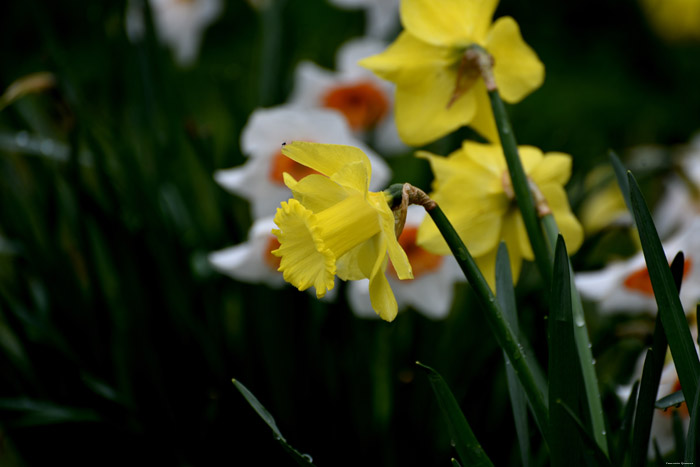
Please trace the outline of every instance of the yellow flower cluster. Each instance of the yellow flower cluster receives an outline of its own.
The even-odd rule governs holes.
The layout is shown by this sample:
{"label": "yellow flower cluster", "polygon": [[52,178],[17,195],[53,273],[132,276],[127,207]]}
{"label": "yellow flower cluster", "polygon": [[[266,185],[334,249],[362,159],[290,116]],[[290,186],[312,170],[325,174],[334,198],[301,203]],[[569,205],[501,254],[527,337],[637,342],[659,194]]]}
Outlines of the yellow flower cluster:
{"label": "yellow flower cluster", "polygon": [[392,321],[397,313],[397,304],[385,274],[389,258],[400,280],[413,278],[410,264],[395,235],[393,214],[389,208],[385,193],[369,192],[371,169],[370,161],[362,151],[354,147],[303,142],[294,142],[283,146],[282,153],[294,161],[317,172],[298,181],[287,173],[283,174],[285,183],[292,191],[294,198],[282,203],[274,219],[279,229],[273,230],[281,246],[271,253],[281,258],[280,268],[286,281],[303,291],[314,285],[317,297],[322,298],[333,287],[335,275],[344,280],[369,279],[369,290],[373,308],[383,320]]}
{"label": "yellow flower cluster", "polygon": [[402,0],[400,14],[405,29],[393,44],[384,52],[361,61],[360,65],[370,69],[382,78],[396,83],[396,121],[400,137],[407,144],[418,146],[431,142],[465,125],[470,125],[491,141],[498,141],[498,136],[485,85],[478,70],[465,54],[470,47],[477,46],[486,50],[494,59],[493,70],[500,94],[508,102],[518,102],[541,85],[544,79],[544,67],[533,50],[523,41],[517,24],[511,17],[503,17],[490,24],[498,0]]}
{"label": "yellow flower cluster", "polygon": [[[533,260],[533,254],[520,212],[515,201],[511,183],[504,156],[500,145],[466,142],[446,158],[421,151],[420,156],[428,159],[435,175],[434,190],[430,197],[439,204],[468,248],[492,289],[495,284],[495,260],[500,241],[504,241],[508,247],[514,281],[518,278],[523,259]],[[519,151],[522,163],[530,182],[544,196],[565,239],[570,253],[576,252],[583,240],[583,229],[571,211],[563,186],[571,176],[571,156],[561,153],[544,153],[536,147],[520,146]],[[419,230],[417,243],[430,251],[440,254],[449,254],[449,248],[431,220],[427,217]]]}

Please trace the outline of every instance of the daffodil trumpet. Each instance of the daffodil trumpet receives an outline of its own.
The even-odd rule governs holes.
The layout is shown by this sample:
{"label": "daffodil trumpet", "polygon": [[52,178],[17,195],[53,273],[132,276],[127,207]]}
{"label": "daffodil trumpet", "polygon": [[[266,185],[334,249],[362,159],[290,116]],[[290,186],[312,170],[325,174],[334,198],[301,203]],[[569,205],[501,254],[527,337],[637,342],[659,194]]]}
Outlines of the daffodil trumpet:
{"label": "daffodil trumpet", "polygon": [[[401,218],[401,211],[406,211],[408,204],[416,204],[424,207],[440,231],[463,272],[477,295],[490,327],[498,343],[505,352],[514,368],[526,393],[538,425],[542,428],[548,426],[548,410],[545,403],[544,395],[537,387],[532,371],[523,353],[524,348],[506,320],[493,292],[477,265],[469,251],[454,228],[437,203],[421,190],[409,184],[392,184],[385,192],[396,218]],[[543,429],[543,435],[546,441],[546,433]]]}

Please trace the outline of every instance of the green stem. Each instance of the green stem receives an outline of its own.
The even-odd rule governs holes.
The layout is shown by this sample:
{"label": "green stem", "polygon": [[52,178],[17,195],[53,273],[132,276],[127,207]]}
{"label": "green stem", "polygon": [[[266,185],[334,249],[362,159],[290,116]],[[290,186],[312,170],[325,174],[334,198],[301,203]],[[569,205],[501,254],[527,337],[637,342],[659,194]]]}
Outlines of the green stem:
{"label": "green stem", "polygon": [[[594,439],[603,452],[608,456],[608,448],[606,438],[605,424],[597,377],[595,370],[589,337],[584,315],[581,299],[575,284],[573,269],[569,260],[569,267],[571,282],[571,293],[574,337],[581,366],[590,415]],[[552,251],[554,250],[559,232],[556,222],[552,214],[548,214],[541,219]]]}
{"label": "green stem", "polygon": [[553,249],[549,249],[544,237],[529,186],[519,155],[516,141],[503,103],[497,89],[488,92],[492,107],[498,131],[509,172],[517,204],[522,216],[527,233],[534,252],[536,262],[546,285],[550,283],[552,274],[553,254]]}
{"label": "green stem", "polygon": [[425,207],[446,241],[462,270],[478,297],[485,311],[485,315],[491,329],[499,345],[506,354],[518,378],[526,393],[536,421],[546,442],[547,438],[546,429],[548,425],[548,411],[543,395],[538,388],[533,373],[526,360],[523,348],[508,324],[493,293],[476,264],[473,258],[450,222],[436,203]]}

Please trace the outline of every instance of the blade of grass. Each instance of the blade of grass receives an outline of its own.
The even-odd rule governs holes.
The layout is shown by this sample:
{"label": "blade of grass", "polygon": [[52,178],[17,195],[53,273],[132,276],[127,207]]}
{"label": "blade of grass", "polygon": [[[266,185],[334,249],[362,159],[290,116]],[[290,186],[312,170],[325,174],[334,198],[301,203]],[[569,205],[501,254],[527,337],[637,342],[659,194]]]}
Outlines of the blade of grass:
{"label": "blade of grass", "polygon": [[[640,386],[635,423],[633,430],[632,459],[632,466],[643,465],[646,459],[655,402],[668,348],[668,342],[661,318],[661,314],[657,313],[652,341],[651,353],[648,352],[646,358],[650,360],[649,365],[645,360]],[[680,292],[684,266],[684,253],[678,252],[671,265],[672,275],[677,292]]]}
{"label": "blade of grass", "polygon": [[698,415],[700,402],[700,391],[696,392],[693,411],[692,411],[687,435],[684,460],[686,464],[695,465],[696,461],[698,458],[698,448],[700,447],[700,443],[698,443],[698,433],[700,433],[700,416]]}
{"label": "blade of grass", "polygon": [[[567,256],[568,270],[571,283],[570,288],[572,307],[574,341],[576,345],[578,357],[583,378],[582,384],[585,389],[589,412],[589,418],[594,436],[601,450],[607,454],[608,449],[605,423],[597,376],[594,365],[592,350],[580,295],[575,285],[573,269]],[[542,219],[544,229],[554,249],[558,237],[560,233],[553,216],[549,214]]]}
{"label": "blade of grass", "polygon": [[584,445],[589,451],[584,451],[586,456],[589,457],[591,453],[596,466],[612,466],[611,462],[599,447],[596,442],[570,407],[566,405],[563,401],[557,399],[556,403],[561,406],[563,410],[570,418],[577,430]]}
{"label": "blade of grass", "polygon": [[[628,171],[628,178],[630,186],[630,196],[644,254],[660,316],[667,338],[682,388],[686,397],[686,402],[695,400],[695,395],[700,375],[700,364],[679,295],[660,240],[643,196],[633,175]],[[691,412],[694,407],[688,407]]]}
{"label": "blade of grass", "polygon": [[643,367],[633,431],[633,437],[631,455],[631,464],[633,467],[638,466],[644,466],[646,462],[651,425],[654,411],[653,404],[648,402],[654,400],[659,386],[653,384],[654,376],[654,351],[651,347],[647,351]]}
{"label": "blade of grass", "polygon": [[584,450],[574,422],[564,409],[564,405],[575,408],[577,414],[588,412],[585,393],[582,394],[583,380],[576,347],[574,343],[571,292],[571,285],[568,256],[563,238],[559,234],[556,247],[550,301],[549,328],[549,376],[550,440],[549,444],[552,465],[580,464],[584,462]]}
{"label": "blade of grass", "polygon": [[452,457],[451,462],[453,466],[454,467],[461,467],[461,466],[457,460],[453,458]]}
{"label": "blade of grass", "polygon": [[685,437],[683,423],[680,417],[679,412],[674,410],[671,415],[672,415],[672,425],[674,438],[675,450],[674,456],[676,461],[679,463],[682,463],[686,447],[685,444]]}
{"label": "blade of grass", "polygon": [[636,406],[637,397],[639,388],[639,381],[635,381],[633,385],[626,405],[623,414],[623,420],[618,433],[618,439],[615,454],[613,461],[616,465],[624,465],[628,455],[631,439],[630,433],[633,425],[633,422]]}
{"label": "blade of grass", "polygon": [[629,184],[627,177],[627,170],[615,152],[610,150],[608,154],[620,189],[621,191],[627,207],[632,215],[633,211],[630,197]]}
{"label": "blade of grass", "polygon": [[676,407],[685,402],[685,398],[682,389],[655,401],[655,409],[665,410],[672,407]]}
{"label": "blade of grass", "polygon": [[241,383],[233,378],[233,383],[250,405],[272,430],[276,440],[279,441],[282,446],[292,457],[299,465],[306,466],[314,466],[309,455],[301,453],[289,445],[277,426],[273,417],[252,393]]}
{"label": "blade of grass", "polygon": [[[527,418],[526,396],[508,359],[507,355],[503,351],[509,395],[511,402],[520,451],[522,465],[526,467],[530,464],[529,432]],[[506,320],[515,334],[519,334],[518,318],[517,314],[515,293],[514,291],[508,251],[505,243],[501,242],[497,253],[496,266],[496,295]]]}
{"label": "blade of grass", "polygon": [[416,364],[425,371],[447,424],[449,432],[462,464],[472,466],[491,466],[493,465],[473,433],[457,402],[448,386],[440,374],[433,369],[416,361]]}

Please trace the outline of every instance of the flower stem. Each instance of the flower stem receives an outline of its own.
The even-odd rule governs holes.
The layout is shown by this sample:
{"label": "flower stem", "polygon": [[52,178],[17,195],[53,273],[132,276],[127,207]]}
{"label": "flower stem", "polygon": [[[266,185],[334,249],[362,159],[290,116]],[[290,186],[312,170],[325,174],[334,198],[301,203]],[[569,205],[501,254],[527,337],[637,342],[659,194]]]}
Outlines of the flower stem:
{"label": "flower stem", "polygon": [[527,233],[535,256],[535,260],[546,285],[551,281],[553,258],[553,249],[548,248],[541,227],[527,178],[524,171],[519,155],[516,141],[503,103],[497,89],[493,89],[488,92],[507,165],[517,204],[522,216]]}
{"label": "flower stem", "polygon": [[[603,411],[590,343],[582,305],[581,299],[575,284],[573,269],[569,260],[569,267],[571,282],[571,294],[574,338],[581,366],[590,415],[594,439],[602,451],[607,455],[608,451]],[[541,219],[548,238],[550,247],[553,252],[560,231],[552,214],[548,214]]]}
{"label": "flower stem", "polygon": [[467,279],[476,293],[483,308],[488,323],[499,345],[506,354],[527,396],[536,421],[546,442],[547,439],[548,411],[543,394],[538,388],[532,371],[525,357],[523,348],[519,341],[518,336],[514,334],[507,322],[493,293],[471,255],[452,225],[437,204],[431,201],[431,204],[424,204],[426,210],[433,220],[446,241]]}

